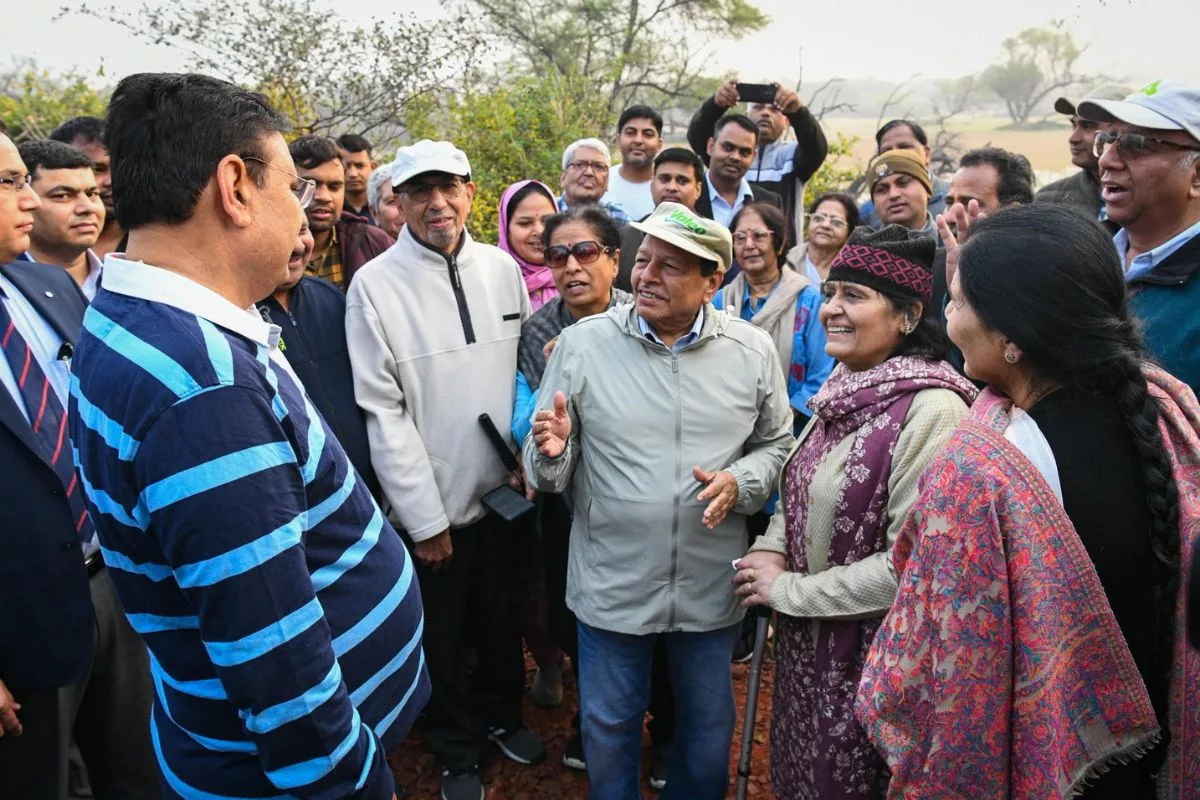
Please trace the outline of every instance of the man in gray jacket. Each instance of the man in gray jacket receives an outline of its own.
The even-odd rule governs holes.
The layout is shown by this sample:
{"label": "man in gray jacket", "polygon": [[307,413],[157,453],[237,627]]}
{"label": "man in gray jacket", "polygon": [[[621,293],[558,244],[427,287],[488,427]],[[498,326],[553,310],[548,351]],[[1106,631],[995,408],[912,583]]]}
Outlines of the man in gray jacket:
{"label": "man in gray jacket", "polygon": [[[477,420],[486,412],[505,438],[511,428],[517,349],[522,322],[530,316],[530,303],[520,271],[513,259],[498,248],[474,241],[464,227],[475,190],[467,157],[450,143],[423,140],[397,151],[392,180],[405,224],[395,245],[357,271],[347,296],[346,328],[357,403],[365,411],[372,462],[394,521],[411,539],[426,613],[424,645],[433,692],[426,710],[428,739],[443,768],[442,795],[445,800],[482,800],[484,794],[478,774],[479,751],[486,735],[514,762],[535,763],[544,757],[544,746],[521,724],[524,665],[515,611],[515,528],[487,511],[480,499],[510,477]],[[473,644],[479,659],[469,683],[463,652]]]}
{"label": "man in gray jacket", "polygon": [[655,634],[665,634],[678,721],[664,797],[703,800],[725,797],[735,712],[729,663],[743,612],[728,590],[732,562],[744,549],[747,517],[767,501],[792,441],[789,397],[775,348],[766,333],[710,305],[732,258],[730,231],[677,203],[665,202],[647,220],[630,224],[645,232],[632,273],[636,302],[581,321],[562,332],[544,377],[541,403],[523,450],[527,473],[541,491],[562,492],[570,487],[574,508],[566,601],[579,620],[579,673],[583,737],[592,800],[636,798],[643,714],[647,707]]}

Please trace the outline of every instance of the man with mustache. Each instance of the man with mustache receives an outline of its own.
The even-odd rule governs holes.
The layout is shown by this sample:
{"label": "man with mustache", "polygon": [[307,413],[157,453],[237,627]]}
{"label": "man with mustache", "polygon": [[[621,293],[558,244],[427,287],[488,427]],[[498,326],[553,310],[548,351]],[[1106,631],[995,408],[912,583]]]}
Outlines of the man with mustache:
{"label": "man with mustache", "polygon": [[103,259],[108,253],[123,251],[126,238],[125,232],[117,220],[114,210],[110,155],[104,142],[105,124],[103,119],[90,116],[79,116],[63,122],[47,138],[77,147],[91,160],[101,199],[105,209],[104,227],[92,250],[98,258]]}
{"label": "man with mustache", "polygon": [[89,301],[96,295],[102,268],[101,260],[91,248],[96,245],[105,223],[105,210],[91,160],[78,148],[53,140],[39,140],[22,143],[19,148],[22,159],[33,177],[32,187],[43,203],[34,212],[34,227],[30,233],[29,260],[61,266],[71,275]]}
{"label": "man with mustache", "polygon": [[286,276],[271,295],[259,303],[260,312],[281,330],[280,347],[315,406],[329,425],[374,497],[380,499],[379,487],[371,461],[364,414],[355,401],[351,367],[346,341],[345,325],[346,299],[344,293],[328,282],[304,273],[315,241],[306,221],[301,227],[288,263]]}
{"label": "man with mustache", "polygon": [[365,219],[372,224],[376,224],[371,212],[368,194],[368,182],[377,165],[372,154],[372,145],[365,137],[355,134],[342,134],[336,141],[338,153],[345,169],[345,210]]}
{"label": "man with mustache", "polygon": [[617,128],[618,134],[618,146],[623,160],[614,173],[610,172],[608,190],[601,200],[617,205],[631,219],[642,219],[651,213],[656,204],[652,198],[652,172],[655,158],[663,146],[662,135],[663,122],[661,114],[650,106],[636,105],[624,110],[620,116]]}
{"label": "man with mustache", "polygon": [[[481,747],[490,739],[512,761],[530,765],[544,759],[544,745],[521,723],[525,674],[516,609],[516,526],[489,512],[482,497],[508,481],[515,484],[478,421],[486,412],[510,449],[518,344],[522,322],[531,315],[531,305],[519,267],[509,254],[474,240],[464,227],[476,193],[467,156],[450,142],[423,140],[398,150],[391,179],[405,223],[396,245],[361,269],[348,290],[346,327],[357,402],[365,412],[372,459],[396,524],[405,530],[413,551],[426,612],[424,646],[434,694],[426,710],[428,740],[442,767],[442,797],[446,800],[483,800],[479,768]],[[479,659],[470,679],[462,653],[473,644]]]}
{"label": "man with mustache", "polygon": [[558,210],[564,212],[579,205],[595,204],[604,209],[619,226],[628,223],[629,217],[621,207],[602,199],[608,190],[611,159],[610,150],[604,142],[596,138],[584,138],[571,143],[564,151],[562,161],[562,172],[560,178],[562,194],[557,200]]}
{"label": "man with mustache", "polygon": [[[688,148],[674,147],[663,150],[654,158],[650,189],[653,206],[656,207],[663,202],[676,202],[694,211],[702,193],[705,179],[704,165],[699,156]],[[621,254],[618,274],[613,286],[632,293],[632,273],[638,250],[646,233],[631,225],[626,225],[621,231]],[[642,223],[649,214],[636,219]]]}
{"label": "man with mustache", "polygon": [[[775,82],[775,97],[772,103],[749,103],[747,109],[748,117],[757,129],[756,153],[748,169],[748,179],[756,188],[760,187],[781,197],[788,222],[788,236],[790,244],[798,241],[796,224],[797,198],[803,195],[802,187],[820,167],[828,154],[828,145],[820,124],[795,92]],[[690,121],[687,133],[688,145],[708,161],[705,144],[712,135],[716,122],[742,102],[736,88],[738,80],[735,76],[722,84],[713,96],[706,100]],[[790,125],[795,134],[795,141],[784,141],[784,135]]]}
{"label": "man with mustache", "polygon": [[316,190],[306,214],[315,245],[307,268],[309,274],[329,281],[345,291],[355,273],[360,267],[386,250],[393,242],[391,237],[356,214],[345,212],[346,173],[335,142],[327,137],[308,134],[293,141],[289,148],[300,177],[315,182]]}
{"label": "man with mustache", "polygon": [[879,154],[868,164],[867,173],[873,203],[883,225],[898,224],[910,230],[937,237],[934,220],[928,209],[933,188],[927,167],[920,157],[910,150],[896,149]]}
{"label": "man with mustache", "polygon": [[760,130],[751,119],[743,115],[727,115],[718,121],[704,151],[709,157],[709,169],[705,180],[700,185],[701,192],[695,206],[695,212],[724,226],[731,224],[733,218],[745,203],[765,202],[782,209],[784,204],[780,195],[761,186],[754,185],[746,178],[756,157]]}
{"label": "man with mustache", "polygon": [[1122,227],[1113,240],[1125,267],[1131,307],[1141,322],[1146,347],[1162,367],[1200,393],[1200,265],[1200,87],[1158,79],[1120,101],[1085,99],[1076,109],[1081,117],[1110,125],[1107,130],[1098,131],[1095,138],[1101,193],[1109,219]]}
{"label": "man with mustache", "polygon": [[[1065,97],[1059,97],[1054,104],[1055,111],[1069,118],[1071,130],[1067,140],[1072,164],[1080,168],[1078,172],[1047,185],[1036,193],[1034,202],[1055,202],[1075,205],[1095,219],[1107,220],[1100,192],[1098,159],[1093,152],[1093,145],[1097,130],[1108,130],[1108,124],[1082,118],[1077,112],[1077,102]],[[1088,95],[1090,100],[1122,100],[1132,91],[1127,87],[1106,84]],[[1115,234],[1117,227],[1114,223],[1111,227]]]}

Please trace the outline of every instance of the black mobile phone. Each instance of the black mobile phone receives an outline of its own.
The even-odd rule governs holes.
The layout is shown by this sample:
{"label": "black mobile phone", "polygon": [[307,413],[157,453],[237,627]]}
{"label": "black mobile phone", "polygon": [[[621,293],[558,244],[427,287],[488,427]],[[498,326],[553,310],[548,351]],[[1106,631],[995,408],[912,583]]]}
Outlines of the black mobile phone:
{"label": "black mobile phone", "polygon": [[777,87],[771,84],[739,83],[735,87],[741,102],[768,104],[773,103],[778,91]]}
{"label": "black mobile phone", "polygon": [[508,485],[502,485],[485,494],[481,499],[482,504],[489,510],[507,522],[512,522],[534,509],[535,505]]}

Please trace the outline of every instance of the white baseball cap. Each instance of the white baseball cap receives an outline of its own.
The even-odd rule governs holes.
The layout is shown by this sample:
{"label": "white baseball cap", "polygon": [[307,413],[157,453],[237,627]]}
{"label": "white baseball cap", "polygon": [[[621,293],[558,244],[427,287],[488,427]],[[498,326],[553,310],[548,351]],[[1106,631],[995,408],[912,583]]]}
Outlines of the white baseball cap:
{"label": "white baseball cap", "polygon": [[413,144],[398,148],[393,164],[391,181],[394,189],[414,178],[424,173],[437,172],[459,176],[469,180],[471,169],[466,154],[449,142],[424,139]]}
{"label": "white baseball cap", "polygon": [[1183,130],[1200,143],[1200,88],[1163,80],[1157,80],[1120,100],[1085,99],[1078,104],[1078,115],[1089,120],[1108,123],[1116,121],[1144,128],[1159,130]]}

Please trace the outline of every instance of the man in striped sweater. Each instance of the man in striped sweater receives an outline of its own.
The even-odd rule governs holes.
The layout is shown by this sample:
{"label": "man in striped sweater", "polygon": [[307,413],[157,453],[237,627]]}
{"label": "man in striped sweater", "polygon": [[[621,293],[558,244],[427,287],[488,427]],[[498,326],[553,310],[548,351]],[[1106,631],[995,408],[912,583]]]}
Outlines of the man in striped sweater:
{"label": "man in striped sweater", "polygon": [[430,693],[421,645],[422,611],[414,570],[403,546],[278,349],[280,330],[253,313],[253,304],[281,282],[312,186],[298,178],[281,132],[288,126],[263,97],[203,75],[140,74],[120,81],[110,102],[106,141],[113,159],[117,215],[130,237],[126,257],[108,259],[103,287],[85,316],[71,387],[71,438],[106,562],[129,620],[148,645],[156,697],[149,724],[167,798],[393,798],[397,790],[385,756],[403,738]]}

